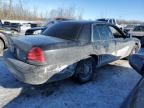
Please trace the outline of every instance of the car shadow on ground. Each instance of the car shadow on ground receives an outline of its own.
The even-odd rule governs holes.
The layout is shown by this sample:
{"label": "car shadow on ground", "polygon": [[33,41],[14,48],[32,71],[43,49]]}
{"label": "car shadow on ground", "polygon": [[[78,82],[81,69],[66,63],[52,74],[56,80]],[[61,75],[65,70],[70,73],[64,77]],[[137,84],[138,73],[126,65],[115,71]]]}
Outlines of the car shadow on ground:
{"label": "car shadow on ground", "polygon": [[[22,88],[21,92],[17,97],[13,99],[4,106],[2,107],[5,108],[36,108],[58,107],[62,108],[73,107],[82,107],[87,108],[87,107],[108,108],[115,108],[122,103],[129,93],[134,87],[138,81],[139,81],[140,77],[132,68],[122,66],[114,65],[107,65],[99,69],[96,69],[96,73],[95,73],[92,81],[88,83],[84,84],[78,84],[72,81],[71,78],[61,81],[48,84],[45,84],[37,86],[32,86],[25,84],[22,83],[16,80],[7,70],[5,74],[4,75],[0,75],[0,85],[4,88]],[[5,80],[1,81],[1,78]],[[7,78],[2,78],[2,77],[6,77]],[[113,98],[112,100],[110,99]]]}

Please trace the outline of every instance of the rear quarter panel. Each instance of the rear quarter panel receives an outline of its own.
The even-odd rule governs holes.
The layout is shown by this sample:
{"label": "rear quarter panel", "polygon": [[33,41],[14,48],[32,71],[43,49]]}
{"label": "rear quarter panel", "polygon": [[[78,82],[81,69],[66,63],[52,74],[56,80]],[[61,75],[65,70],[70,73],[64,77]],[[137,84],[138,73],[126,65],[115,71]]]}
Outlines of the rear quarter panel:
{"label": "rear quarter panel", "polygon": [[87,58],[93,53],[93,49],[92,45],[88,44],[90,45],[85,45],[83,46],[81,45],[73,47],[64,48],[51,50],[45,51],[46,60],[48,65],[57,64],[70,64],[75,63],[83,59]]}

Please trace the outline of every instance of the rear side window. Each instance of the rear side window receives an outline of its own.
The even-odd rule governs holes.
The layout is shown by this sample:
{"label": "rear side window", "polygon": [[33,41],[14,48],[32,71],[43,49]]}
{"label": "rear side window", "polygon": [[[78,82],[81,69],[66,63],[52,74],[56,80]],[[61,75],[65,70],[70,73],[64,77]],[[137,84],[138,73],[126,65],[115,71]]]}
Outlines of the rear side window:
{"label": "rear side window", "polygon": [[91,38],[91,24],[84,24],[82,27],[82,29],[80,33],[79,38],[78,40],[82,42],[90,42]]}
{"label": "rear side window", "polygon": [[42,33],[43,35],[55,37],[68,40],[76,40],[78,33],[80,29],[81,25],[80,23],[72,22],[59,22],[61,23],[57,23],[48,28]]}
{"label": "rear side window", "polygon": [[94,26],[93,29],[93,41],[101,40],[100,35],[99,27],[98,26]]}
{"label": "rear side window", "polygon": [[97,24],[99,25],[94,25],[93,28],[93,41],[102,40],[107,40],[113,37],[111,32],[107,26],[105,25]]}

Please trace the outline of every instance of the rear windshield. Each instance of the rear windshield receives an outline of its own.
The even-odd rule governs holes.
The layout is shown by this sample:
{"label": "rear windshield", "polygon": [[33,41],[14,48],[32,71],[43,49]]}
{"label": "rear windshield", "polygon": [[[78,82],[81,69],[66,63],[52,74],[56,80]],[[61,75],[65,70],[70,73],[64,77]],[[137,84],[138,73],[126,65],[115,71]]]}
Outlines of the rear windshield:
{"label": "rear windshield", "polygon": [[51,36],[64,39],[69,40],[76,40],[77,38],[78,33],[80,29],[81,25],[80,23],[72,22],[62,22],[55,24],[52,26],[46,29],[42,34],[47,36]]}

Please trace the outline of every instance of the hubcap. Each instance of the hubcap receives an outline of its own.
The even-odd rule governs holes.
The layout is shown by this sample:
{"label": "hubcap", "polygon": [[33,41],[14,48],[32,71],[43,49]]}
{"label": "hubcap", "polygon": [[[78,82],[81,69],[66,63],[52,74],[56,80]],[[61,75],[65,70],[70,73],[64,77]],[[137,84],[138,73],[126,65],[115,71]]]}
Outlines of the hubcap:
{"label": "hubcap", "polygon": [[91,63],[84,63],[82,67],[81,68],[83,69],[79,69],[82,71],[79,71],[79,73],[80,77],[84,80],[89,78],[91,76],[92,72],[92,70]]}

